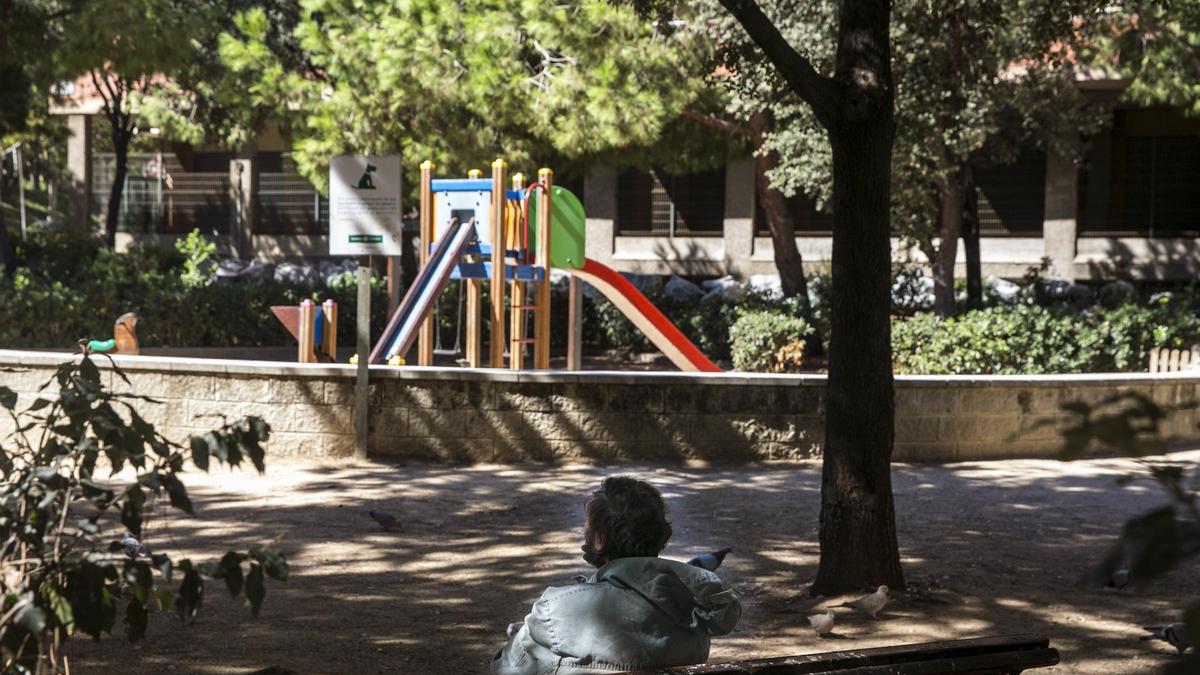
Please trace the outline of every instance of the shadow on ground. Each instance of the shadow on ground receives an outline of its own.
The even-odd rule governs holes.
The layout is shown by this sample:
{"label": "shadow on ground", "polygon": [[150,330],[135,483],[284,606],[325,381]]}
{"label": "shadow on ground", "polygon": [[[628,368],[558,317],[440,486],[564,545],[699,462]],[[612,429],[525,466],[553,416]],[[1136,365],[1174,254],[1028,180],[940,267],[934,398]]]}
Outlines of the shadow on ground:
{"label": "shadow on ground", "polygon": [[[545,586],[570,584],[571,575],[587,571],[579,555],[583,498],[606,474],[620,472],[647,478],[664,489],[677,532],[664,555],[681,559],[725,544],[735,548],[720,572],[744,594],[745,618],[735,633],[714,643],[712,660],[783,655],[1006,633],[1044,633],[1064,655],[1057,673],[1152,673],[1171,657],[1167,650],[1136,640],[1138,625],[1172,620],[1185,600],[1200,597],[1200,576],[1187,569],[1146,590],[1112,593],[1074,587],[1075,579],[1110,544],[1124,519],[1162,501],[1148,483],[1117,489],[1112,478],[1133,466],[1121,460],[1063,463],[1027,460],[926,467],[898,465],[893,473],[901,545],[910,586],[876,622],[839,613],[836,639],[819,640],[807,629],[806,612],[820,603],[804,592],[816,569],[820,473],[818,462],[727,467],[673,466],[441,466],[368,463],[335,465],[276,459],[265,477],[239,472],[194,476],[189,482],[198,517],[159,519],[147,536],[148,544],[206,559],[226,549],[273,541],[288,554],[294,576],[286,585],[270,584],[262,615],[255,620],[217,584],[210,584],[197,625],[186,629],[171,614],[154,615],[146,642],[131,646],[120,636],[100,642],[74,641],[69,648],[73,671],[116,673],[235,673],[275,665],[306,673],[478,673],[504,641],[504,626],[521,618]],[[385,509],[402,517],[404,533],[385,533],[365,514],[368,508]]]}

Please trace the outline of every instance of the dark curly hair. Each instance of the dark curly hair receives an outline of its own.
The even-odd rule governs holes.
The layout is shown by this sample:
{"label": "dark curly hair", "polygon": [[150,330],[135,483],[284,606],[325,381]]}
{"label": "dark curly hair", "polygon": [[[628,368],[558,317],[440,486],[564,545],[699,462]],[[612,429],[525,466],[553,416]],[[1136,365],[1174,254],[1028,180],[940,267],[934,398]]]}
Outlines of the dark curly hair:
{"label": "dark curly hair", "polygon": [[[587,524],[585,531],[584,558],[593,564],[625,557],[656,557],[664,548],[673,532],[667,517],[666,505],[659,490],[648,483],[626,476],[610,476],[604,480],[600,488],[592,494],[586,504]],[[599,552],[590,551],[593,539],[598,534],[603,542]]]}

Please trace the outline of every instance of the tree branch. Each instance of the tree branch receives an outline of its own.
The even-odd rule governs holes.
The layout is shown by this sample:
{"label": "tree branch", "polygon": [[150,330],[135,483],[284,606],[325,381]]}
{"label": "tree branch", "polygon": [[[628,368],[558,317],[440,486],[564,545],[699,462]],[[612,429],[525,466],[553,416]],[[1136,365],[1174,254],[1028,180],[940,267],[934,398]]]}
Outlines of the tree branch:
{"label": "tree branch", "polygon": [[721,4],[739,21],[747,33],[764,53],[792,90],[812,108],[819,122],[827,129],[832,127],[837,117],[836,109],[838,96],[838,86],[833,79],[820,75],[808,60],[793,49],[779,31],[754,0],[720,0]]}
{"label": "tree branch", "polygon": [[751,135],[751,130],[747,127],[723,118],[711,113],[706,113],[690,108],[686,108],[681,112],[684,116],[708,127],[733,135],[738,135],[747,136]]}

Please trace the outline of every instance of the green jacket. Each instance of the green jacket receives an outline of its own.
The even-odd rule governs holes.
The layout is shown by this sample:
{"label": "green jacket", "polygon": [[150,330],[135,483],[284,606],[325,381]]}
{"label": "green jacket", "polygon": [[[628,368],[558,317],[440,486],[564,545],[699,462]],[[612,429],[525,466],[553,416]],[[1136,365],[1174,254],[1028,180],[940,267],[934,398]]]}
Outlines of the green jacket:
{"label": "green jacket", "polygon": [[701,663],[707,661],[711,636],[728,634],[741,617],[741,606],[735,591],[723,583],[715,573],[683,563],[659,558],[639,557],[617,559],[601,567],[591,579],[573,586],[548,588],[534,605],[518,631],[492,661],[490,672],[497,675],[576,675],[606,673]]}

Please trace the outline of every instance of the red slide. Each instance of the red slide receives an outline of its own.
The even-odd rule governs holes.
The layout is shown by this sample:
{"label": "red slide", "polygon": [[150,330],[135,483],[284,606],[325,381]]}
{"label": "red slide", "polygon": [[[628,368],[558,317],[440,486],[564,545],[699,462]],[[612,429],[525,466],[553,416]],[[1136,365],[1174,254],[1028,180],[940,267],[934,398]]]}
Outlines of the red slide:
{"label": "red slide", "polygon": [[618,272],[602,264],[586,258],[582,269],[566,271],[591,285],[611,302],[647,336],[655,346],[679,368],[684,371],[701,372],[722,372],[719,368],[710,360],[648,299]]}

